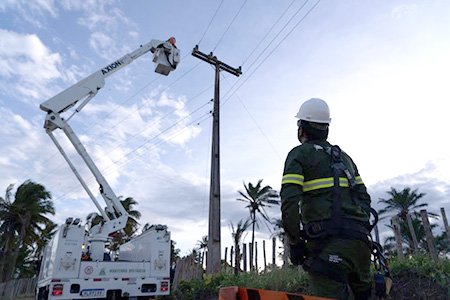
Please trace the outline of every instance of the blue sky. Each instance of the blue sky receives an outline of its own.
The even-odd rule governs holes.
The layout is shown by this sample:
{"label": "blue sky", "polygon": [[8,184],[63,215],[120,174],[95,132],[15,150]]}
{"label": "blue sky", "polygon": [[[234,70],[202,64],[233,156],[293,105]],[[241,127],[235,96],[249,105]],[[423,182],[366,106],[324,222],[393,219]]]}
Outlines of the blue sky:
{"label": "blue sky", "polygon": [[[147,55],[107,79],[106,85],[81,113],[74,117],[71,124],[118,195],[135,197],[142,214],[141,223],[160,223],[168,225],[177,244],[185,255],[207,232],[211,122],[214,70],[209,65],[191,56],[190,52],[197,43],[204,53],[212,52],[231,66],[242,66],[243,75],[238,78],[223,72],[221,79],[222,228],[223,246],[231,245],[228,224],[247,217],[247,210],[236,200],[243,181],[256,183],[258,179],[279,190],[285,155],[297,144],[295,115],[301,103],[312,97],[321,97],[329,103],[332,116],[330,142],[339,145],[354,158],[373,198],[374,206],[391,186],[399,189],[409,186],[427,194],[424,199],[430,204],[429,210],[439,213],[440,206],[450,210],[450,163],[446,135],[450,95],[448,84],[450,65],[450,4],[446,1],[254,1],[100,1],[50,0],[22,1],[2,0],[0,6],[0,188],[30,179],[46,186],[52,193],[56,208],[55,220],[60,222],[70,215],[84,217],[96,209],[42,128],[45,113],[39,109],[39,104],[81,79],[152,39],[164,39],[175,35],[182,60],[176,71],[166,77],[155,75],[151,56]],[[93,190],[97,190],[89,172],[82,170]],[[261,229],[256,238],[268,238],[270,234]],[[279,208],[269,210],[272,217],[279,217]]]}

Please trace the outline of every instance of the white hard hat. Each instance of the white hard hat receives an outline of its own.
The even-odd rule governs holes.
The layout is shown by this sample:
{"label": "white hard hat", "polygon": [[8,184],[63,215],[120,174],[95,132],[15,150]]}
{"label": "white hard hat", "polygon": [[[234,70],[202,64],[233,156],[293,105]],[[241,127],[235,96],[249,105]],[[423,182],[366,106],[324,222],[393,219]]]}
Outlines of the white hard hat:
{"label": "white hard hat", "polygon": [[329,124],[331,121],[329,108],[327,104],[324,100],[317,98],[311,98],[303,103],[300,108],[296,116],[295,117],[301,120],[312,122]]}

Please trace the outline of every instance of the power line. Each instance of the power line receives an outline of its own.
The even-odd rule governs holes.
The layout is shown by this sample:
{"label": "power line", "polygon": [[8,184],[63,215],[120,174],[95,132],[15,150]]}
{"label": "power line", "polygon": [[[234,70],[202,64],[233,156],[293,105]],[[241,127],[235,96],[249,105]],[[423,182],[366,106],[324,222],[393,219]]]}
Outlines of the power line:
{"label": "power line", "polygon": [[222,35],[219,39],[217,43],[213,49],[213,51],[215,51],[217,47],[220,43],[224,37],[226,33],[227,33],[231,26],[234,22],[237,17],[240,13],[247,2],[247,0],[245,0],[235,15]]}
{"label": "power line", "polygon": [[211,25],[218,12],[224,1],[225,0],[222,0],[219,4],[217,8],[216,9],[216,10],[207,26],[207,27],[204,32],[202,36],[197,44],[200,45],[200,44],[205,36]]}
{"label": "power line", "polygon": [[[135,112],[141,109],[145,104],[146,103],[144,103],[140,105],[135,109],[124,117],[124,118],[111,127],[106,128],[105,127],[104,132],[109,131],[115,128],[122,123],[127,120],[128,120],[130,115]],[[200,65],[200,62],[199,62],[187,71],[180,76],[165,88],[160,92],[162,92],[166,91],[172,86],[183,78],[188,74],[191,72]]]}
{"label": "power line", "polygon": [[264,132],[261,127],[253,116],[248,109],[239,95],[239,94],[236,93],[236,95],[239,101],[245,110],[260,132],[274,152],[281,162],[282,160],[282,159],[280,155],[277,151],[276,149],[267,136]]}
{"label": "power line", "polygon": [[[159,142],[152,144],[152,148],[147,148],[148,151],[152,151],[157,149],[156,145],[157,146],[163,143],[167,143],[172,139],[176,137],[185,131],[190,126],[196,123],[198,125],[205,121],[211,117],[211,113],[207,112],[194,120],[185,126],[183,129],[176,132],[166,140],[160,140]],[[106,175],[110,173],[110,172],[106,171],[111,168],[113,165],[117,165],[119,168],[129,163],[138,157],[133,158],[129,158],[119,165],[117,163],[127,157],[123,157],[116,162],[110,165],[106,168],[104,169],[102,173]],[[79,188],[78,184],[68,191],[54,199],[54,201],[57,201],[68,195]],[[91,184],[95,179],[96,178],[92,175],[86,180],[87,184]]]}
{"label": "power line", "polygon": [[[269,43],[259,54],[252,62],[248,68],[248,70],[251,70],[253,66],[258,60],[272,44],[280,35],[281,33],[292,21],[300,12],[308,2],[310,0],[306,0],[296,11],[289,19],[284,25],[275,35]],[[225,96],[226,98],[223,103],[224,104],[230,99],[230,95],[229,97],[227,97],[231,90],[240,82],[241,82],[242,78],[239,79],[239,80],[235,82],[232,86],[227,92]],[[255,50],[258,48],[256,47],[253,49]],[[280,16],[283,16],[284,12],[283,14]]]}
{"label": "power line", "polygon": [[291,2],[286,8],[276,21],[273,24],[269,30],[264,36],[258,43],[247,57],[243,60],[242,64],[243,66],[246,62],[253,54],[256,50],[262,43],[270,33],[280,21],[284,16],[292,5],[294,4],[296,0],[292,0]]}
{"label": "power line", "polygon": [[[143,143],[137,147],[127,153],[121,158],[115,161],[103,170],[103,173],[109,169],[114,165],[117,165],[120,161],[134,153],[138,150],[142,148],[150,142],[157,139],[159,137],[174,127],[179,124],[184,120],[191,116],[201,109],[207,105],[211,103],[211,101],[208,101],[208,102],[202,105],[190,113],[190,114],[179,120],[175,123],[171,125],[156,135],[151,138],[148,139]],[[184,130],[191,125],[201,118],[197,118],[192,122],[185,126],[186,127],[181,130]],[[154,143],[155,146],[161,143],[161,141],[158,143]],[[209,112],[203,115],[210,114],[210,110]],[[89,180],[95,177],[91,176]]]}
{"label": "power line", "polygon": [[[152,80],[139,89],[139,90],[130,96],[125,99],[121,104],[117,104],[115,108],[114,108],[109,112],[94,123],[95,124],[89,125],[86,124],[80,120],[76,120],[84,124],[85,128],[80,134],[84,134],[93,128],[103,120],[110,115],[115,111],[121,107],[121,105],[127,102],[136,96],[153,83],[161,79],[158,77]],[[196,65],[184,73],[172,82],[166,88],[161,91],[163,92],[168,89],[183,78],[201,63],[197,63]],[[59,151],[54,151],[50,156],[43,161],[44,165],[56,156],[58,155]],[[114,128],[120,123],[127,119],[129,115],[128,114],[125,118],[120,121],[112,127]],[[190,53],[185,54],[182,59],[183,60],[188,57],[190,57]],[[41,180],[46,178],[49,174],[47,173]],[[137,108],[138,109],[142,108],[143,104]],[[105,131],[112,129],[110,128],[106,128]],[[30,174],[26,177],[30,178]],[[62,165],[63,163],[59,164]]]}
{"label": "power line", "polygon": [[[188,100],[185,104],[192,102],[195,99],[210,89],[214,85],[210,85],[210,86],[204,89]],[[173,109],[172,111],[167,113],[160,119],[158,120],[163,120],[173,113],[177,109]],[[205,106],[205,104],[203,104],[203,105],[193,111],[184,118],[186,118],[190,116],[199,110],[200,108]],[[147,127],[142,130],[131,136],[130,138],[134,138],[149,127]],[[42,180],[46,178],[52,174],[51,172],[47,172],[41,179]],[[59,168],[61,167],[66,163],[62,162],[55,168]],[[116,149],[120,148],[120,144],[118,146],[112,149],[110,149],[110,151],[114,151]],[[180,122],[180,120],[174,124],[170,125],[172,127],[176,125]],[[107,128],[109,129],[117,127],[118,124],[114,125],[116,126],[110,127]],[[100,145],[100,144],[95,142],[91,143],[95,145],[95,144]],[[149,125],[151,126],[156,123],[154,122],[153,122]],[[56,156],[57,152],[56,154],[55,152],[53,156]],[[206,102],[210,104],[210,101]]]}
{"label": "power line", "polygon": [[320,0],[318,0],[306,13],[294,26],[279,42],[268,54],[250,73],[240,84],[234,91],[230,92],[232,88],[239,82],[239,79],[229,91],[229,96],[224,100],[223,104],[224,104],[246,83],[254,74],[261,66],[275,51],[287,38],[305,19],[320,2]]}

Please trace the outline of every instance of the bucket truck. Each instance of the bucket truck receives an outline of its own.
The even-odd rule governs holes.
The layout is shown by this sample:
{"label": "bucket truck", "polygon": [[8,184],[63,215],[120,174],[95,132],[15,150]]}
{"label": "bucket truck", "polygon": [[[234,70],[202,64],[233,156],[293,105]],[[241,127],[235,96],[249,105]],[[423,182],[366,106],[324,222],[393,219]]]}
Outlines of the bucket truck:
{"label": "bucket truck", "polygon": [[[69,124],[69,120],[77,113],[104,87],[106,78],[148,52],[153,52],[153,61],[156,65],[155,72],[166,76],[175,69],[180,60],[179,51],[176,47],[174,37],[166,41],[153,40],[109,64],[39,105],[46,114],[44,128],[97,208],[102,218],[101,222],[87,230],[79,218],[70,217],[60,227],[44,251],[37,286],[36,299],[126,299],[130,298],[146,299],[159,295],[166,295],[170,293],[170,234],[165,225],[153,225],[147,231],[119,247],[118,258],[110,259],[104,248],[111,240],[111,236],[125,229],[129,215]],[[101,197],[107,206],[103,209],[78,170],[54,135],[56,129],[62,130],[97,181]],[[63,114],[71,114],[67,119]]]}

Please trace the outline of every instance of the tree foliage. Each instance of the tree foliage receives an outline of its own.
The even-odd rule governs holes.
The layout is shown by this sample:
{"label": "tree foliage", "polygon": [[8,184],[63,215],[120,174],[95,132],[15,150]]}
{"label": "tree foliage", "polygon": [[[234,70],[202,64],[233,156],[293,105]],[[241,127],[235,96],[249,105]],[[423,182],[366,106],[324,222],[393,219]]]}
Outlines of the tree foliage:
{"label": "tree foliage", "polygon": [[419,193],[417,189],[413,190],[409,187],[406,187],[401,190],[398,190],[392,187],[391,186],[391,190],[387,191],[387,193],[390,197],[385,199],[381,197],[378,202],[384,205],[384,208],[379,211],[380,216],[385,215],[385,216],[395,214],[399,216],[402,220],[406,222],[407,214],[411,212],[418,214],[418,210],[419,210],[428,206],[428,203],[419,203],[422,198],[427,194],[423,193]]}
{"label": "tree foliage", "polygon": [[[47,216],[49,214],[53,215],[55,212],[51,194],[43,185],[27,180],[18,187],[14,196],[12,195],[14,185],[9,185],[6,190],[5,197],[0,197],[0,275],[0,281],[8,280],[16,276],[23,276],[26,270],[35,269],[38,260],[44,246],[53,233],[56,226]],[[16,266],[21,266],[17,270]]]}
{"label": "tree foliage", "polygon": [[235,264],[234,273],[235,275],[239,274],[240,270],[240,263],[242,254],[240,252],[240,244],[244,233],[250,225],[250,221],[249,219],[245,221],[241,220],[237,222],[236,229],[231,221],[230,225],[232,232],[232,237],[234,245],[235,251]]}
{"label": "tree foliage", "polygon": [[[265,208],[271,207],[274,205],[280,205],[279,195],[271,187],[267,185],[262,188],[262,179],[260,179],[255,186],[251,183],[248,183],[248,185],[244,182],[243,184],[246,192],[238,191],[238,193],[244,198],[239,198],[236,200],[248,203],[247,204],[246,207],[249,211],[252,228],[252,246],[251,253],[253,253],[254,242],[255,238],[255,227],[259,229],[259,224],[258,217],[261,217],[266,224],[266,225],[270,223],[270,219],[268,214]],[[271,230],[268,226],[269,231]]]}

